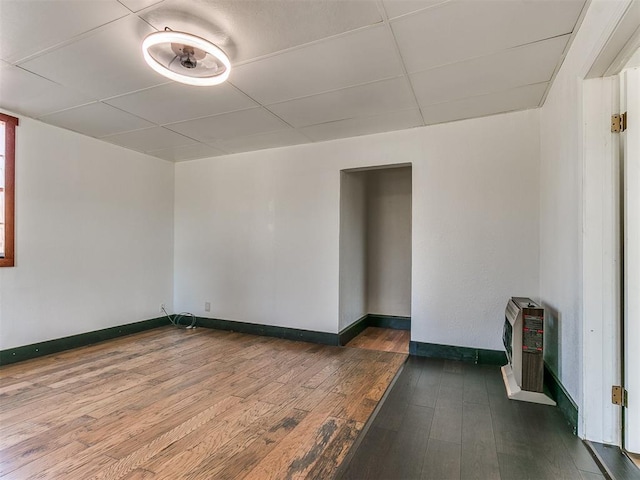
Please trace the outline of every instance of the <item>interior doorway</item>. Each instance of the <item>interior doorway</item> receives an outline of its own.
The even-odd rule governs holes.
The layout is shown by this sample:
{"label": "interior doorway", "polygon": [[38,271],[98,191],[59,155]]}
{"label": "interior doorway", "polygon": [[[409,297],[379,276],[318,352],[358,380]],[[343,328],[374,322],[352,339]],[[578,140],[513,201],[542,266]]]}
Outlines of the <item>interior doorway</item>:
{"label": "interior doorway", "polygon": [[410,164],[363,169],[341,171],[340,210],[340,288],[339,315],[341,338],[345,338],[345,345],[365,348],[408,353],[411,317],[411,225],[412,173]]}
{"label": "interior doorway", "polygon": [[[593,61],[582,84],[584,129],[583,228],[583,357],[581,421],[579,433],[599,456],[605,468],[624,457],[620,449],[636,453],[640,447],[640,403],[638,399],[640,376],[637,366],[640,361],[640,304],[638,300],[638,290],[640,283],[640,251],[638,247],[640,236],[640,181],[638,164],[640,153],[640,125],[633,121],[640,112],[639,94],[640,40],[640,2],[621,2],[608,31],[593,52]],[[628,120],[626,129],[615,126],[615,118],[626,111]],[[627,390],[627,407],[623,406],[624,396],[613,398],[612,393],[622,391]],[[611,460],[601,452],[612,452]]]}
{"label": "interior doorway", "polygon": [[[623,236],[623,313],[622,372],[623,386],[627,393],[627,400],[622,411],[623,448],[627,451],[636,454],[640,454],[640,401],[638,397],[640,392],[640,314],[640,227],[640,123],[628,121],[621,137],[621,151],[623,167]],[[628,118],[637,118],[640,111],[640,66],[622,71],[620,75],[620,110]]]}
{"label": "interior doorway", "polygon": [[[640,447],[640,403],[637,398],[640,387],[640,302],[638,295],[640,280],[640,125],[632,120],[640,114],[640,61],[632,66],[621,63],[608,75],[603,72],[583,82],[585,130],[584,221],[584,296],[583,393],[581,435],[589,444],[606,470],[612,472],[622,468],[638,472],[632,464]],[[627,401],[612,397],[613,386],[618,391],[627,391]],[[629,120],[624,129],[622,121],[618,126],[614,122],[625,111]],[[640,60],[640,55],[637,51],[630,59]]]}

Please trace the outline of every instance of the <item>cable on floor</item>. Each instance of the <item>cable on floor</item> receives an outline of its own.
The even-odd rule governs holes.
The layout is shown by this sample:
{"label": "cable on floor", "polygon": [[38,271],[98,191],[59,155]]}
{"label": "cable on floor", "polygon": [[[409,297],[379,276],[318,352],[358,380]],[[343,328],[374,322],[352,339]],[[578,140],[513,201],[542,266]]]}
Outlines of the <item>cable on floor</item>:
{"label": "cable on floor", "polygon": [[[191,313],[187,312],[183,312],[179,314],[169,315],[166,310],[164,306],[160,307],[164,313],[167,317],[171,323],[173,325],[179,328],[187,329],[191,329],[196,328],[197,317]],[[190,319],[190,324],[183,323],[181,322],[186,319]]]}

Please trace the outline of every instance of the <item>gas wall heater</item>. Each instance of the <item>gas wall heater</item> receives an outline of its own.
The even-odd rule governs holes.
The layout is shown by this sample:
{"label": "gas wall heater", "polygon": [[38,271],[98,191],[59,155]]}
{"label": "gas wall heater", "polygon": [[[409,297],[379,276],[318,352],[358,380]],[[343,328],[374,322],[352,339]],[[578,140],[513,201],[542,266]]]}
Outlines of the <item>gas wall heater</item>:
{"label": "gas wall heater", "polygon": [[544,309],[527,297],[513,297],[507,302],[503,332],[503,342],[507,356],[508,364],[502,367],[502,374],[509,399],[552,405],[557,404],[543,392],[544,364]]}

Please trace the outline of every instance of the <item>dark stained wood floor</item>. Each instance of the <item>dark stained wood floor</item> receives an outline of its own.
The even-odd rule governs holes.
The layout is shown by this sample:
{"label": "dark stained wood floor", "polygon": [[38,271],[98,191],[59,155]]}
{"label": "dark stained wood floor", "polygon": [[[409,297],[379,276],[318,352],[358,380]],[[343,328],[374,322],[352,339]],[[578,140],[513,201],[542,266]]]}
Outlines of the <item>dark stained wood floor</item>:
{"label": "dark stained wood floor", "polygon": [[410,356],[401,373],[375,417],[337,473],[338,479],[397,480],[423,479],[502,480],[557,480],[561,479],[592,480],[605,479],[580,439],[572,434],[558,408],[508,400],[499,367],[482,366]]}
{"label": "dark stained wood floor", "polygon": [[375,327],[367,327],[364,331],[347,343],[347,347],[359,348],[373,350],[392,352],[409,354],[410,331]]}
{"label": "dark stained wood floor", "polygon": [[588,442],[607,474],[611,480],[640,480],[640,470],[630,457],[619,448],[617,446],[607,445],[595,442]]}
{"label": "dark stained wood floor", "polygon": [[35,478],[63,480],[107,479],[240,479],[331,478],[407,356],[401,354],[319,345],[205,329],[183,330],[167,327],[0,368],[0,478],[20,480]]}

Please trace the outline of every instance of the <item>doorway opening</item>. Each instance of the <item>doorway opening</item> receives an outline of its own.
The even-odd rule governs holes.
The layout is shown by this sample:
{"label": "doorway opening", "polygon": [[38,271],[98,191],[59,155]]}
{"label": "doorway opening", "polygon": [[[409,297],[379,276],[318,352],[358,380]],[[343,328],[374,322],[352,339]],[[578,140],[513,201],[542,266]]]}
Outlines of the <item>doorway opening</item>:
{"label": "doorway opening", "polygon": [[341,343],[348,346],[408,354],[411,323],[411,232],[412,170],[410,164],[341,171],[340,209],[339,323]]}
{"label": "doorway opening", "polygon": [[[630,123],[621,136],[622,174],[623,189],[622,210],[623,292],[622,297],[623,311],[622,334],[622,386],[628,393],[629,399],[622,409],[622,445],[625,451],[636,456],[628,455],[633,460],[637,460],[640,450],[640,402],[637,397],[640,390],[640,373],[637,368],[640,363],[640,303],[637,292],[640,288],[640,212],[640,143],[640,126]],[[621,111],[630,117],[635,116],[640,112],[640,66],[621,71],[620,100]],[[636,53],[640,65],[640,48]]]}
{"label": "doorway opening", "polygon": [[[640,478],[636,456],[640,451],[640,404],[637,393],[640,389],[639,360],[640,304],[637,293],[640,283],[640,177],[637,173],[640,155],[640,130],[638,123],[621,121],[620,127],[614,124],[616,119],[637,118],[640,111],[640,33],[636,33],[640,3],[629,10],[600,54],[583,85],[586,124],[585,215],[584,255],[585,343],[583,350],[583,416],[581,433],[608,472],[614,472],[622,468]],[[612,385],[626,393],[620,401],[612,401]],[[592,392],[602,392],[600,398]]]}

